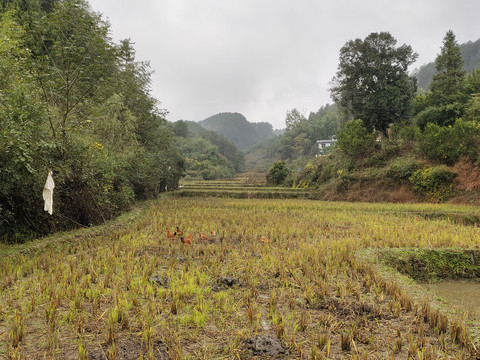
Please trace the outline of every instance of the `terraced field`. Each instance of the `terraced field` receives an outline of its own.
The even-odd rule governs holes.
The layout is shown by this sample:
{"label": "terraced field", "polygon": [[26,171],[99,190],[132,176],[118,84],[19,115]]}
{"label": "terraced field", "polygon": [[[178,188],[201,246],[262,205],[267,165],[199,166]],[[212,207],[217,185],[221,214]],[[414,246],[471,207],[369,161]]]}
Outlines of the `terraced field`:
{"label": "terraced field", "polygon": [[180,190],[177,192],[179,196],[188,197],[192,197],[196,196],[242,198],[262,198],[266,199],[283,198],[314,198],[315,194],[306,189],[266,186],[265,181],[261,180],[253,180],[248,177],[238,177],[238,178],[219,181],[194,181],[184,182],[181,186]]}
{"label": "terraced field", "polygon": [[[164,196],[139,213],[103,227],[58,235],[19,247],[0,247],[0,358],[10,359],[353,359],[475,359],[479,357],[478,324],[465,313],[440,301],[408,278],[386,267],[376,255],[379,250],[406,248],[450,249],[462,251],[479,250],[480,227],[454,220],[478,214],[478,208],[463,206],[416,204],[403,205],[324,202],[301,199],[238,199],[230,197],[231,188],[254,189],[264,193],[278,191],[238,182],[231,186],[225,183],[193,184]],[[205,191],[211,188],[225,190],[223,197],[207,197],[184,193],[195,189]],[[421,216],[424,214],[446,214],[450,216]]]}

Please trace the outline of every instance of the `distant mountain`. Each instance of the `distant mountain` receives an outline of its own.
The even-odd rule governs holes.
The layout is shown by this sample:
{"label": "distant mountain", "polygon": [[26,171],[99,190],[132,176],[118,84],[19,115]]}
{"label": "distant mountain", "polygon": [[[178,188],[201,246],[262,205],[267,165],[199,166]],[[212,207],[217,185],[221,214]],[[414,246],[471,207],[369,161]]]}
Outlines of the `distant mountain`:
{"label": "distant mountain", "polygon": [[[473,69],[480,69],[480,38],[474,42],[470,41],[464,44],[460,44],[460,48],[465,65],[465,68],[468,73],[472,73]],[[427,91],[430,84],[435,73],[435,61],[422,65],[417,71],[413,72],[417,79],[418,87],[426,91]]]}
{"label": "distant mountain", "polygon": [[202,127],[208,130],[214,131],[222,135],[236,145],[241,151],[259,143],[275,137],[272,125],[266,122],[256,123],[250,123],[242,114],[236,113],[220,113],[199,122]]}

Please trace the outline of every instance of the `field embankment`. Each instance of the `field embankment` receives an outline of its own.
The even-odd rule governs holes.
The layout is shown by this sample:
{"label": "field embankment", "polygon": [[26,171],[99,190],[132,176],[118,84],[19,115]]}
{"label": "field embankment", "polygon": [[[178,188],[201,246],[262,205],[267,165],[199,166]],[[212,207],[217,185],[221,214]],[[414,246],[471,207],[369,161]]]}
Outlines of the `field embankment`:
{"label": "field embankment", "polygon": [[252,199],[268,199],[291,198],[304,198],[302,199],[314,198],[315,194],[307,189],[300,189],[284,187],[274,187],[266,186],[265,181],[252,181],[247,177],[239,177],[232,179],[209,181],[189,181],[182,184],[177,194],[183,197],[218,197]]}

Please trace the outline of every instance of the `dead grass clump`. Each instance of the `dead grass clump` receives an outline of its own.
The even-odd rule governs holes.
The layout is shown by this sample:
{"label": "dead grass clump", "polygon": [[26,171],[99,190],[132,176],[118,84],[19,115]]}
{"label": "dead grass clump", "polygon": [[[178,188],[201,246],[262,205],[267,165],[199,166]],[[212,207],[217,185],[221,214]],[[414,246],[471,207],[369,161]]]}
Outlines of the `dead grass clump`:
{"label": "dead grass clump", "polygon": [[461,158],[459,162],[454,166],[454,171],[457,175],[455,180],[456,186],[459,190],[469,191],[476,190],[480,190],[480,172],[477,166],[476,166],[467,158]]}

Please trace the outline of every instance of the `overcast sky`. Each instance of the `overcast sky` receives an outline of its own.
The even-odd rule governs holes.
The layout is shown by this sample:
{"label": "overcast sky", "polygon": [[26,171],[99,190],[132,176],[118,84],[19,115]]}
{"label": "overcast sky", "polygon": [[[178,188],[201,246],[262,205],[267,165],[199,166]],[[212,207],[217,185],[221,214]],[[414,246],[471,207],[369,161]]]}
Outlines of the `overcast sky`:
{"label": "overcast sky", "polygon": [[363,39],[372,32],[389,31],[398,41],[397,45],[408,44],[420,55],[412,69],[435,59],[447,30],[453,30],[459,43],[480,39],[480,0],[209,0],[89,0],[93,10],[101,13],[110,22],[113,40],[129,38],[134,42],[138,60],[148,60],[154,73],[152,77],[152,95],[169,111],[168,120],[175,121],[180,119],[198,121],[220,112],[240,112],[251,122],[269,121],[275,128],[284,128],[286,111],[295,108],[307,115],[330,102],[329,83],[337,70],[339,50],[348,41],[357,38]]}

